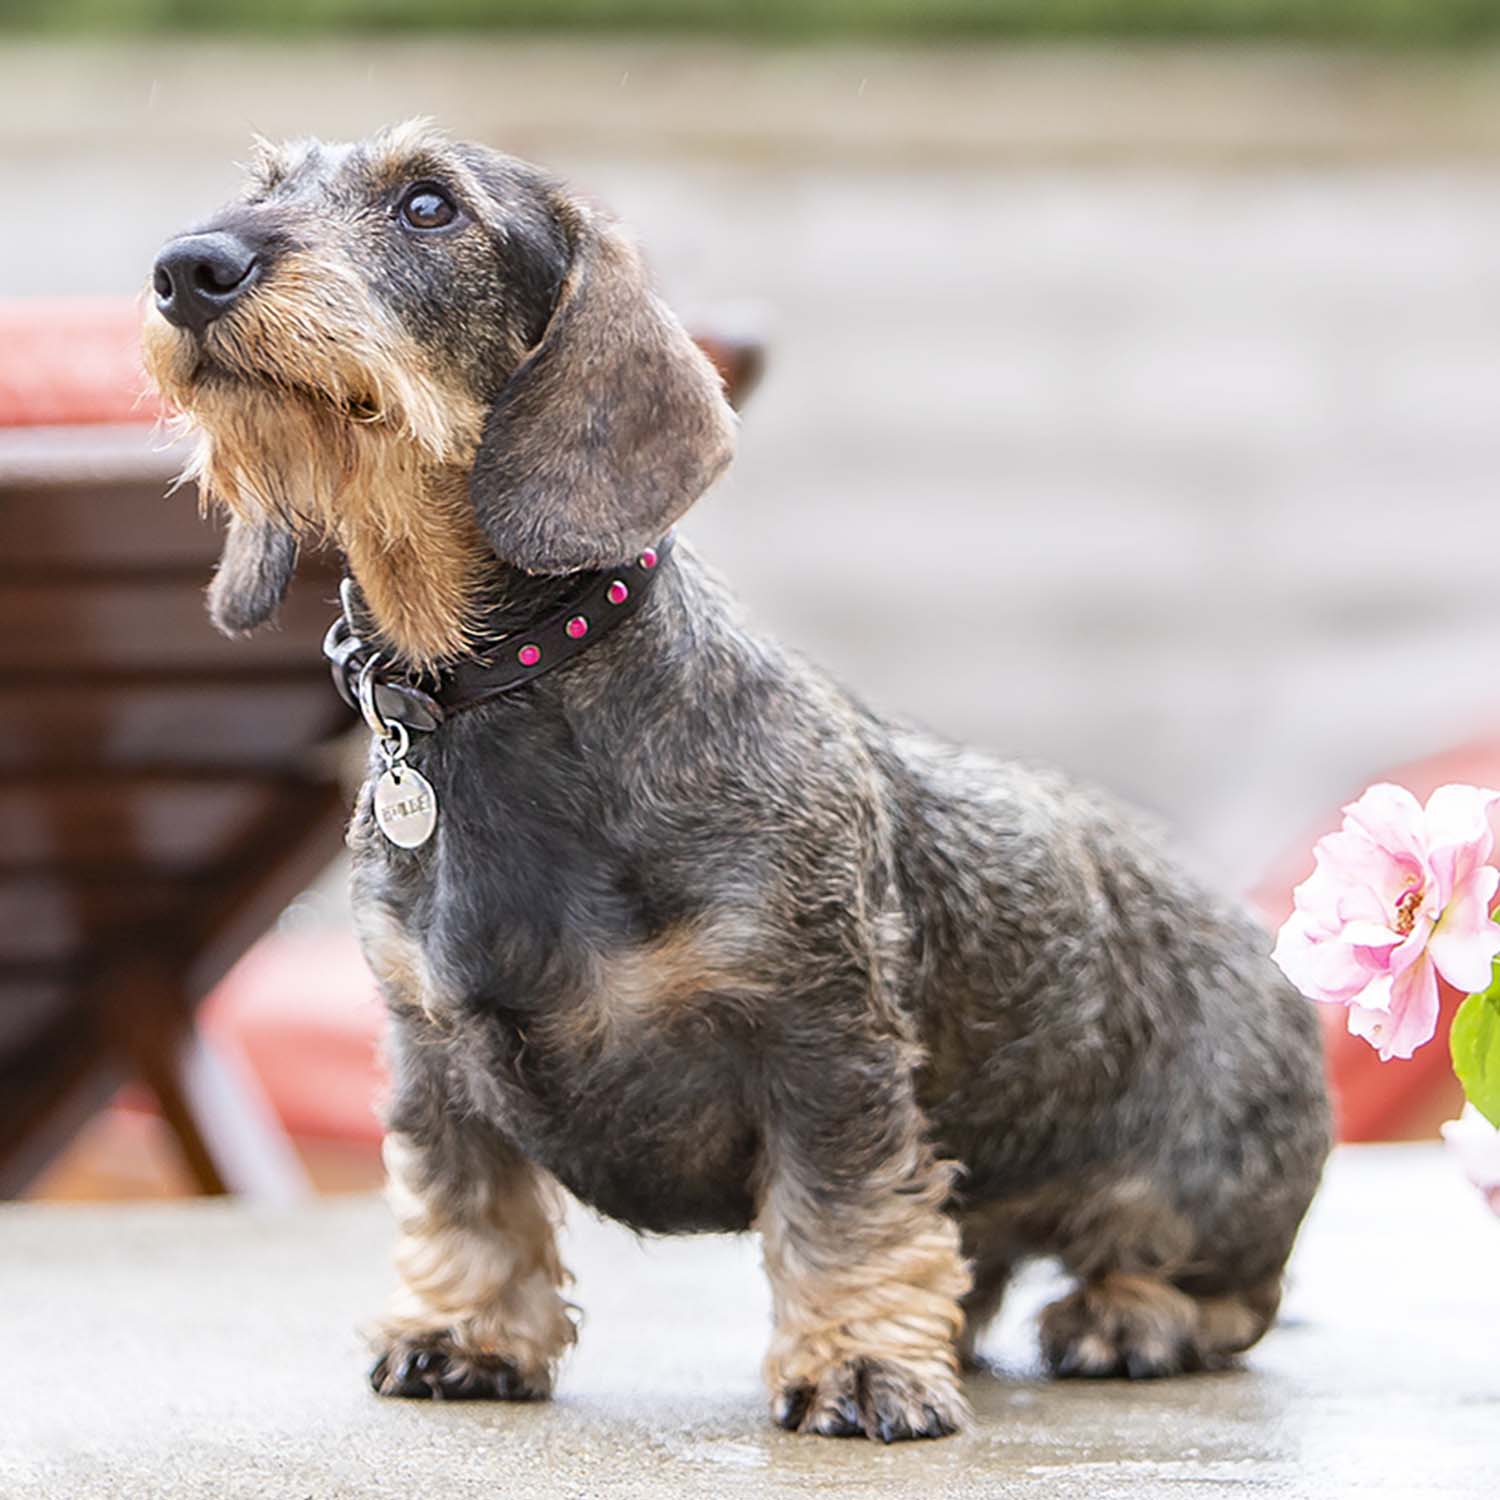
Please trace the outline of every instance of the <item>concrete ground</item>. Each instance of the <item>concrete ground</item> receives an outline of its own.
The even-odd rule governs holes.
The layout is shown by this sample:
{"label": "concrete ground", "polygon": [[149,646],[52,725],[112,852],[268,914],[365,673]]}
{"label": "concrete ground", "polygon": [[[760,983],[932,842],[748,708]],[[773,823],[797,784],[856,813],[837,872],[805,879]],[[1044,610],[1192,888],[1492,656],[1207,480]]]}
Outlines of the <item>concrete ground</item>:
{"label": "concrete ground", "polygon": [[970,1433],[937,1443],[897,1446],[792,1437],[771,1427],[756,1378],[769,1315],[753,1242],[721,1238],[642,1242],[575,1209],[565,1246],[587,1321],[552,1405],[520,1407],[380,1401],[367,1390],[356,1325],[381,1305],[392,1226],[378,1201],[353,1197],[275,1215],[225,1203],[110,1209],[0,1208],[0,1494],[6,1500],[361,1500],[393,1497],[755,1496],[887,1496],[1211,1500],[1240,1495],[1305,1500],[1432,1495],[1491,1500],[1500,1490],[1500,1226],[1435,1147],[1348,1148],[1336,1161],[1300,1245],[1285,1319],[1236,1372],[1159,1382],[1044,1383],[1037,1378],[1030,1314],[1049,1288],[1040,1277],[1027,1282],[992,1349],[1002,1369],[968,1385],[978,1415]]}
{"label": "concrete ground", "polygon": [[772,344],[771,371],[745,422],[738,465],[689,526],[765,620],[880,706],[1009,754],[1055,762],[1159,810],[1229,882],[1242,884],[1379,769],[1500,723],[1493,701],[1495,497],[1500,452],[1500,61],[1487,53],[1426,58],[1170,49],[806,49],[421,39],[376,43],[145,43],[125,48],[10,42],[0,54],[0,295],[124,293],[142,285],[156,245],[229,194],[252,131],[349,137],[416,112],[559,168],[637,227],[674,302],[691,314],[760,317]]}

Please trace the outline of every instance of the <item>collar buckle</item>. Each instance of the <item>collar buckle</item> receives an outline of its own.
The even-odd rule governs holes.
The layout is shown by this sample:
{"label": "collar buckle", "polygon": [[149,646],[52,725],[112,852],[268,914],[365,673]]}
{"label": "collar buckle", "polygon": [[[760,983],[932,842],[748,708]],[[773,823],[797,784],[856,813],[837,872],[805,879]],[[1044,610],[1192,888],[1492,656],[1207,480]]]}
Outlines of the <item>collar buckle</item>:
{"label": "collar buckle", "polygon": [[444,710],[434,697],[409,683],[384,676],[380,670],[381,654],[358,634],[359,599],[352,580],[345,577],[340,586],[340,612],[325,634],[322,649],[338,694],[350,708],[360,713],[376,736],[386,740],[393,732],[391,725],[398,724],[415,731],[431,732],[445,719]]}

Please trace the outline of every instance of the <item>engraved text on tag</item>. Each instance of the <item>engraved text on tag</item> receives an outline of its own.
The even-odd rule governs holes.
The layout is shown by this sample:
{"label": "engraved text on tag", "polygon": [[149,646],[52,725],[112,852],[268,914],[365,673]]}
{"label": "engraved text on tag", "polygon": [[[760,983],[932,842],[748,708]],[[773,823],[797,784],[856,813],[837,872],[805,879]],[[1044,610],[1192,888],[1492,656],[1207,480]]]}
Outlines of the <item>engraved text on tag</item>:
{"label": "engraved text on tag", "polygon": [[381,773],[376,783],[373,800],[376,820],[384,836],[399,847],[409,849],[419,847],[431,837],[437,821],[437,800],[433,786],[422,774],[398,760]]}

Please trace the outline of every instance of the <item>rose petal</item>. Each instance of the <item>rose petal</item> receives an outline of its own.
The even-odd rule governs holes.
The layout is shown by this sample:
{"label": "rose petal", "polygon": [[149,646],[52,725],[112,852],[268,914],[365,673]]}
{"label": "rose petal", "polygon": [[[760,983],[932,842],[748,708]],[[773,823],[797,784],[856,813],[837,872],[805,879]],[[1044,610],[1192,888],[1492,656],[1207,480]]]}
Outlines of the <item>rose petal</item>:
{"label": "rose petal", "polygon": [[1318,866],[1308,884],[1307,899],[1337,905],[1347,918],[1362,917],[1378,920],[1389,915],[1398,897],[1414,884],[1425,885],[1430,877],[1420,852],[1390,849],[1374,843],[1364,831],[1348,830],[1320,838],[1313,852]]}
{"label": "rose petal", "polygon": [[1380,922],[1356,922],[1346,923],[1337,934],[1338,941],[1349,945],[1378,950],[1391,949],[1403,943],[1403,936]]}
{"label": "rose petal", "polygon": [[1412,930],[1389,955],[1387,962],[1393,977],[1408,970],[1425,952],[1434,924],[1432,919],[1424,911],[1418,911],[1414,917]]}
{"label": "rose petal", "polygon": [[1294,909],[1311,930],[1318,931],[1330,936],[1336,933],[1344,922],[1337,909],[1342,886],[1320,865],[1308,878],[1293,890]]}
{"label": "rose petal", "polygon": [[1455,889],[1490,858],[1494,841],[1488,815],[1490,809],[1500,798],[1500,792],[1484,788],[1452,784],[1437,788],[1428,800],[1424,814],[1425,833],[1429,863],[1437,885],[1440,905],[1447,905]]}
{"label": "rose petal", "polygon": [[1382,1061],[1409,1058],[1417,1047],[1430,1040],[1435,1031],[1439,1010],[1436,976],[1431,963],[1425,957],[1405,974],[1391,981],[1382,980],[1350,1006],[1348,1031],[1375,1046]]}
{"label": "rose petal", "polygon": [[1343,809],[1347,828],[1352,826],[1363,831],[1377,847],[1394,857],[1405,856],[1420,863],[1425,863],[1426,834],[1425,817],[1422,807],[1406,788],[1391,783],[1377,783],[1368,788],[1358,800]]}
{"label": "rose petal", "polygon": [[1500,925],[1489,919],[1489,907],[1500,884],[1500,870],[1486,864],[1472,873],[1455,892],[1428,940],[1428,953],[1444,979],[1463,992],[1476,992],[1487,988],[1493,976],[1493,961],[1500,952]]}
{"label": "rose petal", "polygon": [[1350,1034],[1358,1037],[1378,1049],[1391,1029],[1390,1002],[1391,980],[1387,977],[1371,984],[1366,992],[1359,997],[1360,1003],[1351,1003],[1348,1008],[1347,1028]]}
{"label": "rose petal", "polygon": [[1272,958],[1296,988],[1308,998],[1329,1003],[1344,1003],[1360,993],[1370,981],[1371,973],[1352,948],[1311,928],[1303,914],[1294,912],[1280,928]]}
{"label": "rose petal", "polygon": [[1409,1058],[1417,1048],[1432,1039],[1436,1029],[1440,1006],[1436,972],[1431,961],[1425,955],[1403,973],[1393,979],[1390,1001],[1393,1029],[1380,1045],[1382,1061],[1392,1057]]}
{"label": "rose petal", "polygon": [[1500,1188],[1500,1133],[1471,1102],[1466,1104],[1460,1117],[1441,1126],[1443,1140],[1457,1158],[1465,1173],[1476,1187],[1488,1193]]}

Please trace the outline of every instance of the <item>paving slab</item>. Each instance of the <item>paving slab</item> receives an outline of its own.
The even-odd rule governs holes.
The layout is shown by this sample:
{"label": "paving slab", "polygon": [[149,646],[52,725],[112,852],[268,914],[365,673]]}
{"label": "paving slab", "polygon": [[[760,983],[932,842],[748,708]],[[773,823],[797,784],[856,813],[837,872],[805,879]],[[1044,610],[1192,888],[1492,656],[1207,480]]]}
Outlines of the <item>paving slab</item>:
{"label": "paving slab", "polygon": [[274,1213],[231,1202],[137,1207],[10,1206],[0,1218],[0,1496],[10,1500],[373,1500],[377,1497],[810,1496],[1200,1497],[1273,1496],[1285,1500],[1434,1495],[1490,1500],[1500,1491],[1500,1224],[1434,1147],[1360,1147],[1338,1154],[1299,1247],[1285,1319],[1236,1372],[1156,1382],[1043,1382],[1038,1375],[1031,1314],[1057,1284],[1044,1270],[1023,1284],[991,1347],[998,1373],[969,1381],[977,1418],[971,1431],[943,1442],[894,1446],[793,1437],[771,1427],[757,1380],[769,1310],[752,1238],[640,1240],[575,1208],[565,1240],[586,1322],[555,1401],[544,1406],[381,1401],[367,1390],[358,1324],[377,1310],[389,1280],[390,1223],[380,1201],[360,1196]]}

